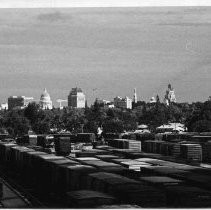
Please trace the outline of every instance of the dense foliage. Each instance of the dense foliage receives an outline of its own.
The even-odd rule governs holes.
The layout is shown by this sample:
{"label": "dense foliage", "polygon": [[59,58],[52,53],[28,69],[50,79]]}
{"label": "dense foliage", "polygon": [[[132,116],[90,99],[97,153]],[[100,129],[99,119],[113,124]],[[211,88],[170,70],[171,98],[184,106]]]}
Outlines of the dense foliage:
{"label": "dense foliage", "polygon": [[143,102],[139,102],[133,106],[132,110],[114,108],[110,109],[97,104],[94,104],[91,108],[79,109],[72,109],[67,107],[62,110],[55,108],[51,110],[41,110],[38,105],[34,103],[29,104],[25,109],[2,110],[0,114],[0,132],[8,131],[11,135],[16,136],[26,134],[31,129],[36,133],[42,134],[64,130],[77,133],[78,132],[96,132],[99,126],[103,127],[104,132],[119,132],[135,130],[138,124],[147,124],[153,132],[157,126],[171,122],[176,122],[185,123],[188,129],[188,131],[201,132],[211,131],[211,101],[192,103],[193,104],[183,103],[171,104],[168,106],[159,102],[152,104]]}

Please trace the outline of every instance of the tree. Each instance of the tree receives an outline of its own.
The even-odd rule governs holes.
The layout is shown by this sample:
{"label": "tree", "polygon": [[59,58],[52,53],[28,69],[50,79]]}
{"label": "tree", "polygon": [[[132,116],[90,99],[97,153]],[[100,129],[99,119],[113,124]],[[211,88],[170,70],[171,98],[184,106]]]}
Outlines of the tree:
{"label": "tree", "polygon": [[114,119],[110,120],[106,120],[103,124],[103,131],[105,132],[109,132],[120,133],[124,131],[124,129],[123,122],[121,120],[117,120]]}
{"label": "tree", "polygon": [[206,101],[205,103],[198,102],[193,104],[192,112],[187,117],[185,121],[185,123],[188,129],[188,131],[195,131],[202,132],[210,131],[211,112],[211,103],[210,101]]}
{"label": "tree", "polygon": [[4,117],[4,122],[3,122],[5,127],[10,129],[7,131],[13,136],[20,136],[28,133],[29,127],[30,129],[30,124],[28,119],[24,117],[23,112],[22,110],[10,110]]}
{"label": "tree", "polygon": [[36,122],[38,117],[39,109],[39,105],[34,102],[33,103],[29,103],[27,107],[25,108],[24,112],[24,116],[28,119],[29,119],[32,124]]}
{"label": "tree", "polygon": [[33,126],[32,128],[35,133],[40,134],[49,134],[50,132],[50,123],[44,120],[42,121],[36,122]]}
{"label": "tree", "polygon": [[191,130],[194,132],[211,132],[211,121],[205,120],[201,120],[197,121],[191,125]]}

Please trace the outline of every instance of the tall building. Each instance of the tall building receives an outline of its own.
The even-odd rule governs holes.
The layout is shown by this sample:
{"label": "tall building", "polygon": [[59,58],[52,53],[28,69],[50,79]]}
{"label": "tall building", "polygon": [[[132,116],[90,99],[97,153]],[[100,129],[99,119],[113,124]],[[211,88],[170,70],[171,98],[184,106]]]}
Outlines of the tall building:
{"label": "tall building", "polygon": [[41,95],[39,103],[41,109],[52,109],[52,102],[49,94],[46,89],[46,87]]}
{"label": "tall building", "polygon": [[30,101],[34,99],[32,97],[18,96],[10,96],[8,99],[8,109],[10,110],[14,108],[21,108],[21,109],[27,106]]}
{"label": "tall building", "polygon": [[170,103],[176,103],[176,98],[174,90],[171,85],[170,83],[168,86],[168,90],[167,88],[164,100],[164,104],[165,102],[168,106]]}
{"label": "tall building", "polygon": [[122,98],[118,96],[114,98],[114,106],[118,108],[121,108],[132,109],[132,99],[131,99],[128,97]]}
{"label": "tall building", "polygon": [[135,103],[137,103],[137,97],[136,88],[134,88],[133,101]]}
{"label": "tall building", "polygon": [[86,101],[84,93],[83,93],[81,88],[79,88],[75,87],[77,88],[72,88],[68,97],[68,106],[74,108],[85,108]]}

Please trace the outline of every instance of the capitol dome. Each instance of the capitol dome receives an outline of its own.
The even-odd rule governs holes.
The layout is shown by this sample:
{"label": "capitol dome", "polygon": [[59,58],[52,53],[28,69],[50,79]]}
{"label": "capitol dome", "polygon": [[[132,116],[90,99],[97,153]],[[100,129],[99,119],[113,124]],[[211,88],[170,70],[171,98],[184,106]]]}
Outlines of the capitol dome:
{"label": "capitol dome", "polygon": [[47,88],[45,88],[43,93],[41,94],[40,101],[40,107],[43,109],[52,109],[52,102],[49,94],[46,89]]}

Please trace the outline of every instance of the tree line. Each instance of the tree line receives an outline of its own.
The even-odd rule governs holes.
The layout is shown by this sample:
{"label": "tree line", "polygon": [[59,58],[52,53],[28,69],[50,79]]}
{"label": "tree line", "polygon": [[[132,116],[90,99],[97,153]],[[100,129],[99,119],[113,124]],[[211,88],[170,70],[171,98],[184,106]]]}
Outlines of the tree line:
{"label": "tree line", "polygon": [[20,136],[28,133],[29,129],[33,131],[37,134],[46,134],[54,132],[58,132],[64,130],[74,133],[83,132],[92,132],[96,133],[98,127],[102,127],[104,132],[116,132],[131,131],[136,129],[138,124],[147,124],[152,132],[160,125],[172,122],[177,122],[184,123],[186,126],[188,131],[193,132],[207,132],[211,131],[211,101],[202,102],[198,102],[190,104],[186,103],[173,103],[168,106],[162,103],[161,104],[158,99],[157,103],[150,104],[143,101],[133,104],[133,110],[114,108],[108,108],[102,105],[96,103],[91,107],[87,107],[83,109],[77,109],[66,107],[63,109],[54,108],[51,110],[44,110],[40,109],[39,105],[35,103],[30,103],[25,109],[1,110],[0,115],[0,132],[3,133],[7,131],[11,136]]}

